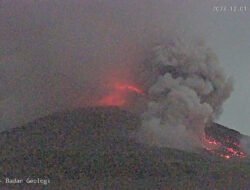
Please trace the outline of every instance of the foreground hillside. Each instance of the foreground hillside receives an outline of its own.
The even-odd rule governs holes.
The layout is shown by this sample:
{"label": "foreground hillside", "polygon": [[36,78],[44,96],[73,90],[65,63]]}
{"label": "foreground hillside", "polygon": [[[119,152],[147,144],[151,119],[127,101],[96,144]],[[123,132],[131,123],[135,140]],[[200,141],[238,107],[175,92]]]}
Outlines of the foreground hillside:
{"label": "foreground hillside", "polygon": [[[0,144],[1,148],[0,157],[1,166],[0,171],[2,178],[1,189],[118,189],[188,189],[192,190],[197,189],[225,189],[229,190],[242,189],[250,189],[250,162],[246,160],[225,160],[215,157],[208,156],[204,154],[191,153],[168,148],[157,148],[149,147],[139,144],[128,138],[128,133],[141,124],[137,117],[127,112],[114,107],[106,108],[98,107],[100,108],[88,108],[54,114],[43,118],[38,119],[22,127],[0,133]],[[4,184],[5,177],[24,179],[28,177],[35,178],[50,179],[50,184]]]}

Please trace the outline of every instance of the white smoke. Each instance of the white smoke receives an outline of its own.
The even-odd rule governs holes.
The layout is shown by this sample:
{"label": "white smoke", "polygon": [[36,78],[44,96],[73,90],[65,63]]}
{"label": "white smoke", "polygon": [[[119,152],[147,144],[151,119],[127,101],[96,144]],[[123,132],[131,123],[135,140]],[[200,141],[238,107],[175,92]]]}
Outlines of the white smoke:
{"label": "white smoke", "polygon": [[145,62],[145,70],[150,70],[145,77],[152,77],[151,85],[148,85],[148,101],[146,110],[142,115],[142,126],[138,133],[139,140],[152,145],[163,146],[169,146],[184,149],[191,149],[201,146],[204,135],[204,128],[206,124],[219,116],[221,112],[223,103],[229,96],[232,89],[232,81],[225,76],[220,66],[216,55],[207,47],[202,43],[195,42],[191,40],[187,42],[183,40],[177,39],[162,45],[156,46],[153,50],[152,56]]}

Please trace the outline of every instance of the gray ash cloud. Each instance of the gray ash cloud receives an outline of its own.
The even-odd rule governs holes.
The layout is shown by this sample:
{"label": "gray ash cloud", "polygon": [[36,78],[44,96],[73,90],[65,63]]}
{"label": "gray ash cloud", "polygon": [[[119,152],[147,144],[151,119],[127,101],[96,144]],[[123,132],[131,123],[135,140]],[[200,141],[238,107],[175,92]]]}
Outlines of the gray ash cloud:
{"label": "gray ash cloud", "polygon": [[[219,116],[223,102],[230,94],[232,87],[231,82],[224,75],[215,54],[201,42],[197,44],[187,40],[197,34],[185,30],[192,26],[192,19],[186,19],[195,2],[186,2],[170,0],[151,1],[147,0],[140,2],[132,0],[123,1],[75,0],[48,1],[22,0],[1,0],[0,5],[0,73],[0,130],[20,126],[30,121],[56,111],[89,105],[92,101],[98,101],[107,90],[107,81],[117,78],[121,81],[138,83],[146,91],[148,98],[135,102],[135,107],[142,107],[139,112],[142,116],[143,125],[138,135],[147,142],[163,146],[167,145],[177,147],[192,147],[198,144],[203,133],[205,123]],[[182,138],[187,139],[186,141],[178,141]]]}
{"label": "gray ash cloud", "polygon": [[205,137],[204,128],[211,122],[218,118],[222,110],[222,106],[225,100],[229,97],[232,90],[232,80],[227,78],[219,64],[216,54],[202,42],[188,40],[184,41],[177,38],[153,48],[152,55],[145,63],[145,70],[151,70],[143,77],[152,78],[147,90],[149,99],[147,103],[146,111],[143,112],[142,117],[143,122],[141,128],[138,133],[138,137],[142,141],[152,145],[163,146],[169,146],[184,149],[191,149],[201,147]]}

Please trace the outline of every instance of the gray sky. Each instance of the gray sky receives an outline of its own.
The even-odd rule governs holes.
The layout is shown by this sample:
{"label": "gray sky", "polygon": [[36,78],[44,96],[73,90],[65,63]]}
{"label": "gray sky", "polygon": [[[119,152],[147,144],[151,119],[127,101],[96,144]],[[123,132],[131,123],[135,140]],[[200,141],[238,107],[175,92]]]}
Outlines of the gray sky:
{"label": "gray sky", "polygon": [[[234,81],[234,90],[229,98],[223,106],[224,110],[218,122],[224,125],[237,130],[245,134],[250,135],[250,89],[249,85],[250,77],[250,7],[250,1],[246,0],[205,0],[201,1],[189,0],[183,3],[184,10],[189,10],[184,12],[185,21],[190,24],[186,25],[186,30],[198,36],[202,36],[217,55],[224,70],[227,75],[232,77]],[[237,10],[241,6],[246,6],[247,10],[245,11],[231,11],[231,6],[237,6]],[[226,7],[227,11],[218,11],[220,12],[213,11],[213,6],[219,6]]]}
{"label": "gray sky", "polygon": [[[161,34],[172,33],[171,29],[176,28],[181,32],[185,32],[205,38],[206,42],[218,56],[221,63],[226,73],[234,78],[234,90],[231,96],[226,102],[219,122],[229,127],[234,128],[243,133],[250,135],[250,88],[248,84],[250,80],[250,39],[250,0],[161,0],[157,1],[143,0],[129,0],[125,1],[119,0],[87,0],[83,1],[77,0],[45,1],[21,0],[1,0],[0,5],[0,102],[0,128],[19,124],[47,114],[58,109],[62,109],[68,106],[72,100],[79,96],[79,89],[84,89],[84,93],[89,95],[94,93],[99,94],[101,87],[97,85],[103,78],[103,73],[110,68],[120,68],[127,69],[129,64],[140,60],[139,44],[146,44],[151,42],[149,38],[161,39]],[[247,6],[247,12],[233,12],[229,10],[222,12],[214,12],[212,7],[217,5],[227,6],[228,10],[232,6]],[[122,76],[123,72],[116,75]]]}
{"label": "gray sky", "polygon": [[[196,11],[197,19],[204,19],[204,23],[199,21],[200,29],[205,35],[207,42],[217,54],[226,74],[233,77],[234,81],[234,90],[232,93],[230,98],[224,103],[224,110],[219,121],[222,124],[240,131],[241,132],[250,135],[250,88],[249,84],[250,78],[250,11],[250,1],[236,0],[232,1],[217,1],[217,5],[221,5],[229,7],[232,5],[242,6],[247,6],[247,12],[233,12],[229,11],[216,13],[211,11],[209,12],[207,7],[203,7],[203,12]],[[199,17],[199,14],[204,15]],[[205,14],[208,17],[204,17]]]}

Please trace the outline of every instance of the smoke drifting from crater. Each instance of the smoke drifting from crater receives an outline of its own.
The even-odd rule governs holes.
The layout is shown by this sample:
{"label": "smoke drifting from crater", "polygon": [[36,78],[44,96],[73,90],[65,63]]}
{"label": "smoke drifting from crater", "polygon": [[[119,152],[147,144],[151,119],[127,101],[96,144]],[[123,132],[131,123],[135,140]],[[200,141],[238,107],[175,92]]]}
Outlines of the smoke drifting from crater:
{"label": "smoke drifting from crater", "polygon": [[151,71],[147,78],[153,77],[149,86],[148,91],[149,99],[146,110],[143,114],[143,125],[138,134],[142,141],[151,144],[159,146],[170,146],[183,149],[192,149],[196,147],[201,147],[205,138],[204,128],[222,113],[222,103],[229,97],[232,90],[232,80],[227,78],[223,72],[220,66],[217,58],[210,48],[206,47],[203,43],[199,43],[190,41],[176,40],[173,39],[165,44],[159,45],[153,48],[152,55],[145,63],[145,70]]}
{"label": "smoke drifting from crater", "polygon": [[206,122],[219,116],[222,104],[229,95],[232,88],[231,82],[227,80],[218,64],[218,61],[215,54],[201,42],[194,43],[190,39],[198,35],[194,30],[187,31],[193,23],[197,24],[197,20],[192,21],[190,14],[194,6],[207,4],[194,0],[185,2],[173,0],[162,0],[156,1],[146,0],[142,2],[132,0],[120,1],[108,0],[104,1],[96,0],[52,0],[48,1],[22,0],[1,0],[0,5],[0,73],[0,130],[19,126],[34,119],[56,111],[84,106],[94,105],[104,97],[109,95],[112,84],[136,84],[147,94],[142,97],[135,97],[135,102],[128,108],[132,110],[139,108],[143,125],[138,131],[137,137],[144,142],[161,146],[192,147],[200,143]]}

